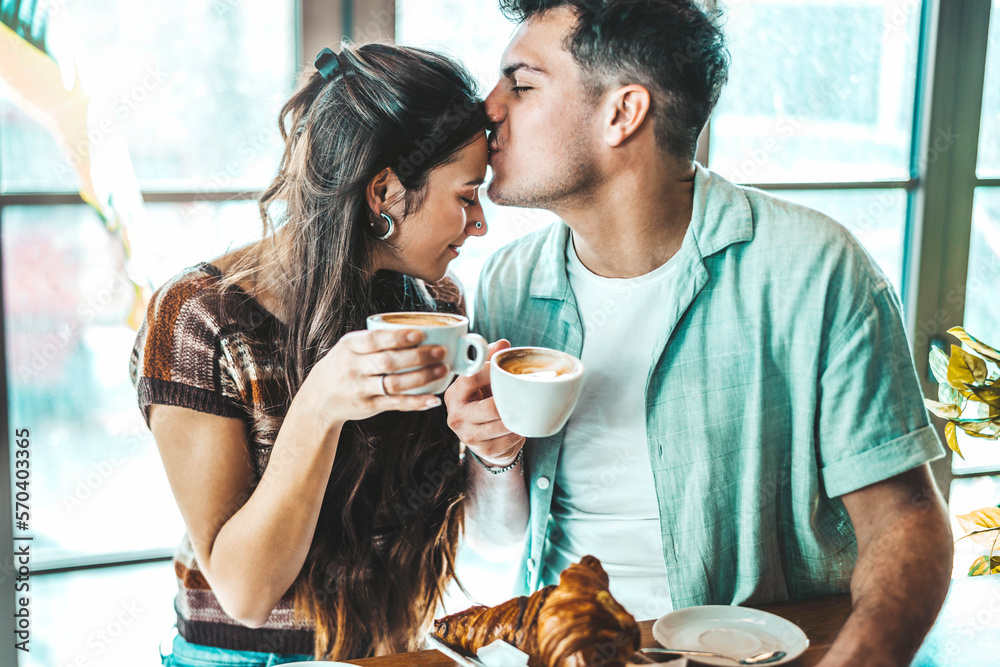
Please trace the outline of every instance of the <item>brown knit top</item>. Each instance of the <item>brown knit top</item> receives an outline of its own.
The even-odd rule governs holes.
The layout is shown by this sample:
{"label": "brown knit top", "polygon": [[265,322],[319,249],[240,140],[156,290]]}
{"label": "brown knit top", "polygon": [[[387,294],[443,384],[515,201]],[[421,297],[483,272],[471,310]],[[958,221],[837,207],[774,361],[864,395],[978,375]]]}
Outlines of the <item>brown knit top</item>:
{"label": "brown knit top", "polygon": [[[278,343],[283,324],[250,295],[235,285],[220,291],[221,271],[211,264],[203,263],[186,269],[166,283],[153,295],[130,357],[130,375],[137,390],[139,406],[148,425],[150,404],[181,406],[219,416],[242,419],[246,424],[251,461],[258,479],[264,473],[277,433],[267,427],[268,417],[283,417],[289,404],[278,364]],[[314,638],[311,624],[295,622],[291,590],[276,606],[265,625],[253,630],[226,615],[199,569],[189,538],[186,533],[173,560],[179,588],[175,603],[179,633],[188,642],[232,650],[305,655],[313,654]],[[457,283],[448,277],[426,287],[442,312],[464,313],[464,301]]]}

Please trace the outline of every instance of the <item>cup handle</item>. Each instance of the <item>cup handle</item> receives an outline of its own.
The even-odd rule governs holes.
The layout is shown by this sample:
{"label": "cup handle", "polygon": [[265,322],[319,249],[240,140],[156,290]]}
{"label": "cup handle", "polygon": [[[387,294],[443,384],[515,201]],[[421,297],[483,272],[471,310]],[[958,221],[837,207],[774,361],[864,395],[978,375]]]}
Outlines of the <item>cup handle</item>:
{"label": "cup handle", "polygon": [[[488,351],[487,342],[481,335],[474,334],[468,334],[460,339],[459,353],[452,370],[459,375],[468,376],[474,375],[480,371],[485,364]],[[470,360],[469,355],[470,349],[475,349],[475,358]]]}

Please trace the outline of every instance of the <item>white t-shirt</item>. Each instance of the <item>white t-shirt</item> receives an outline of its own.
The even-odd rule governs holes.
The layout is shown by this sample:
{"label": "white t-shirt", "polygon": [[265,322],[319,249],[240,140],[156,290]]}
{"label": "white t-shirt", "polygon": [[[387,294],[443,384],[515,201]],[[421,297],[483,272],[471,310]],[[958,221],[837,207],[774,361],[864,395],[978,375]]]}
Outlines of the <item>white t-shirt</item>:
{"label": "white t-shirt", "polygon": [[585,383],[578,405],[567,424],[555,479],[552,508],[553,526],[549,547],[544,557],[543,584],[557,583],[560,571],[586,554],[599,558],[609,576],[612,595],[637,619],[655,618],[672,609],[662,550],[657,497],[647,446],[645,396],[648,377],[663,331],[664,308],[675,264],[670,261],[650,273],[631,279],[608,279],[593,274],[579,260],[571,238],[566,250],[569,283],[574,293],[584,327],[583,363],[586,369]]}

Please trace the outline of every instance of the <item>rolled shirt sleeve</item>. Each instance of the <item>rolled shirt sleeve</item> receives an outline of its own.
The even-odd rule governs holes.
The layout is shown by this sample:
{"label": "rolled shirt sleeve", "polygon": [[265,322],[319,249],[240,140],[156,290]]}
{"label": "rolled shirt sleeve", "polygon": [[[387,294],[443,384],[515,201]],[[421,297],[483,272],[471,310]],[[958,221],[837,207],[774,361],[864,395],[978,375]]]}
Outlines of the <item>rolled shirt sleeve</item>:
{"label": "rolled shirt sleeve", "polygon": [[884,480],[943,456],[944,450],[936,432],[930,424],[900,315],[899,303],[891,286],[884,281],[873,290],[864,291],[861,299],[850,299],[838,309],[847,315],[845,326],[834,329],[828,354],[819,379],[819,406],[818,431],[820,472],[827,496],[836,497]]}

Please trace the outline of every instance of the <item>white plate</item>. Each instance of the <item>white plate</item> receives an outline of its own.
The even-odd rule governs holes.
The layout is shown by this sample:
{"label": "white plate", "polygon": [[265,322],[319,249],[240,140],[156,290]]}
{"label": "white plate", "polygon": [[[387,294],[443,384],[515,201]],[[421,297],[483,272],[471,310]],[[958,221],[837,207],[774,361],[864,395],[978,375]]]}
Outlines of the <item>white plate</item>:
{"label": "white plate", "polygon": [[[709,605],[682,609],[667,614],[657,620],[652,629],[653,637],[666,648],[714,652],[740,659],[771,650],[784,650],[787,655],[781,660],[768,664],[774,666],[788,663],[802,654],[809,647],[809,639],[798,626],[778,616],[758,610],[735,606]],[[691,658],[707,665],[731,666],[735,663],[729,660],[697,656]]]}

